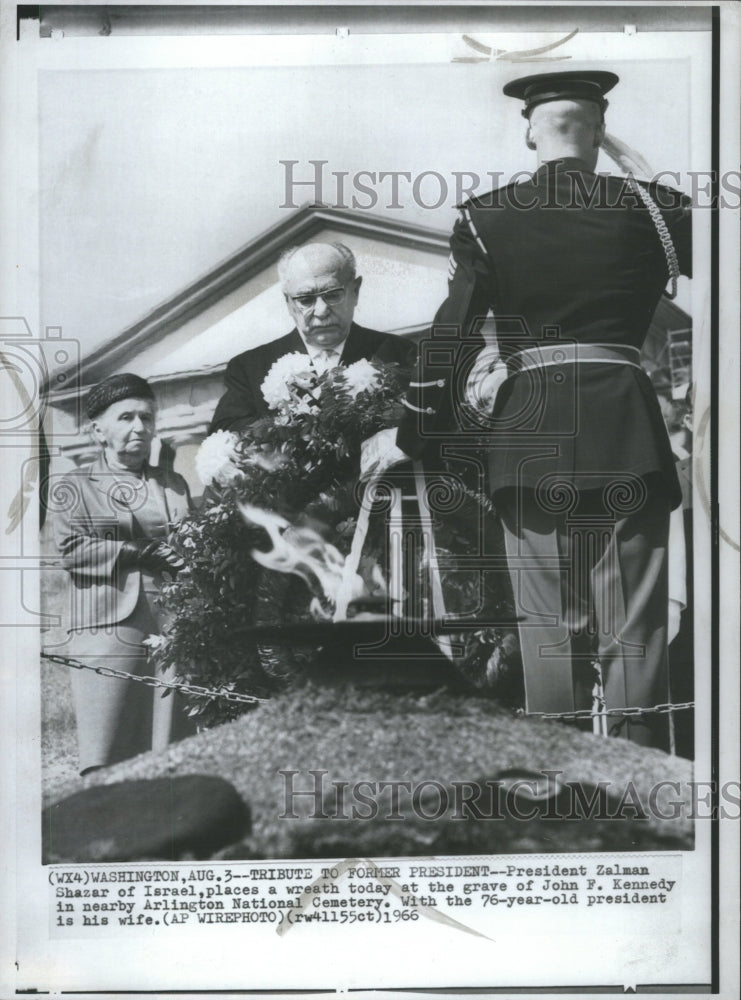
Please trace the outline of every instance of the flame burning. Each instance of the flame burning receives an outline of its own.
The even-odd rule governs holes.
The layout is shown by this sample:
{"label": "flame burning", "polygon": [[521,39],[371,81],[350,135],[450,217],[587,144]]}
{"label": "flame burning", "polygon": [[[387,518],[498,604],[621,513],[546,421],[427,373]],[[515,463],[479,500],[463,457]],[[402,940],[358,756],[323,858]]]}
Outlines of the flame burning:
{"label": "flame burning", "polygon": [[[317,588],[323,597],[334,609],[333,615],[327,613],[320,599],[315,596],[311,603],[311,612],[316,618],[345,620],[349,603],[368,595],[369,591],[362,578],[345,559],[335,546],[325,541],[318,532],[308,527],[295,527],[286,519],[272,512],[242,503],[240,509],[245,521],[265,529],[271,541],[272,549],[267,552],[253,550],[250,555],[260,565],[270,570],[297,575],[316,593]],[[385,592],[385,586],[380,569],[375,565],[371,576],[374,586]]]}

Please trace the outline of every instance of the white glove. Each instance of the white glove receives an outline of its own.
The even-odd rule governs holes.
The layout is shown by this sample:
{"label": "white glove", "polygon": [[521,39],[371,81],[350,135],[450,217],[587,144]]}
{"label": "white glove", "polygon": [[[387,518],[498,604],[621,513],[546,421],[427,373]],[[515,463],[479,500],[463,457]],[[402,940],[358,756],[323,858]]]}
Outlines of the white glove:
{"label": "white glove", "polygon": [[606,133],[603,138],[601,148],[606,154],[611,159],[625,172],[647,178],[653,177],[655,172],[644,158],[635,150],[613,135]]}
{"label": "white glove", "polygon": [[675,639],[680,629],[681,613],[683,609],[683,605],[680,601],[670,598],[668,604],[668,623],[667,640],[669,645]]}
{"label": "white glove", "polygon": [[409,456],[396,445],[397,428],[386,428],[373,435],[362,443],[360,462],[361,472],[360,476],[361,480],[380,475],[389,468],[402,462],[409,461]]}
{"label": "white glove", "polygon": [[465,397],[470,406],[479,411],[490,414],[493,410],[495,398],[500,388],[508,376],[508,371],[505,363],[501,361],[497,346],[488,345],[481,350],[474,363],[467,380],[465,391]]}

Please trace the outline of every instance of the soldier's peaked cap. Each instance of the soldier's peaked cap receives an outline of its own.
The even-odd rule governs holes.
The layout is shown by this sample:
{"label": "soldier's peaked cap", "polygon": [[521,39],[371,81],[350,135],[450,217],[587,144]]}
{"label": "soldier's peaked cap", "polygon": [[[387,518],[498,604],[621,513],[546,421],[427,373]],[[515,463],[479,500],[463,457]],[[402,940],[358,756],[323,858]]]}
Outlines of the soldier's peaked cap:
{"label": "soldier's peaked cap", "polygon": [[535,106],[548,101],[574,99],[589,100],[598,104],[603,112],[608,103],[604,96],[620,81],[616,73],[605,71],[574,71],[537,74],[516,79],[506,84],[503,89],[504,94],[525,101],[525,107],[522,111],[523,116],[528,117]]}

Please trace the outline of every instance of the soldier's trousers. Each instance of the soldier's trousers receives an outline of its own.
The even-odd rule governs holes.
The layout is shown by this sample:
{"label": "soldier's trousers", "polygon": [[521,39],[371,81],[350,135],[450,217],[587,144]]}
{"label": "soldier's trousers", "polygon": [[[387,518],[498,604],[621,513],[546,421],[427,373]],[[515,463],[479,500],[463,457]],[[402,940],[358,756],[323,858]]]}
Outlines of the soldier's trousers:
{"label": "soldier's trousers", "polygon": [[[638,508],[625,512],[607,509],[601,490],[575,494],[568,512],[546,509],[531,489],[508,493],[498,502],[520,630],[527,712],[566,712],[592,708],[596,657],[600,662],[606,709],[649,707],[668,702],[667,618],[668,614],[668,577],[667,552],[670,505],[660,492],[646,494]],[[643,744],[667,748],[667,715],[626,716],[614,714],[608,716],[608,731]]]}

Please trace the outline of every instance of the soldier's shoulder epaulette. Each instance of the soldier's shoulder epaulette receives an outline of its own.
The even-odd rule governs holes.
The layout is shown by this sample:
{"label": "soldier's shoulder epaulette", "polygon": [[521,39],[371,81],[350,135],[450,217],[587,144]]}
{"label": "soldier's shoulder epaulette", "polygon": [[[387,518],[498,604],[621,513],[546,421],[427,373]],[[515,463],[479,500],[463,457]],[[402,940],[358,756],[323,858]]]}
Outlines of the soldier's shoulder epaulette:
{"label": "soldier's shoulder epaulette", "polygon": [[[604,173],[599,173],[596,176],[609,186],[622,188],[629,183],[629,179],[627,175],[622,174]],[[642,183],[640,179],[636,179],[640,183]]]}
{"label": "soldier's shoulder epaulette", "polygon": [[[636,182],[648,192],[661,208],[666,209],[690,206],[691,200],[687,195],[672,187],[652,179],[635,178]],[[625,183],[628,178],[617,178]]]}
{"label": "soldier's shoulder epaulette", "polygon": [[508,184],[490,191],[484,194],[473,196],[458,207],[463,211],[467,208],[480,209],[487,209],[500,207],[510,203],[511,199],[507,197],[511,191],[529,180],[524,178],[518,181],[514,181]]}
{"label": "soldier's shoulder epaulette", "polygon": [[689,196],[674,188],[651,180],[648,185],[649,191],[660,206],[666,208],[676,208],[689,206],[691,202]]}

